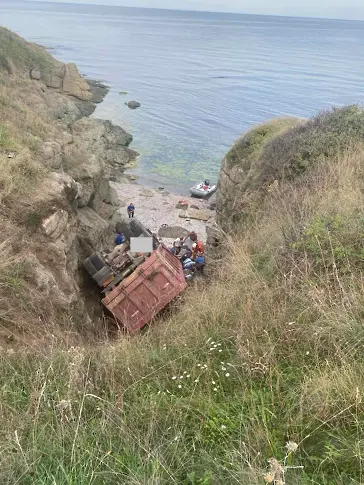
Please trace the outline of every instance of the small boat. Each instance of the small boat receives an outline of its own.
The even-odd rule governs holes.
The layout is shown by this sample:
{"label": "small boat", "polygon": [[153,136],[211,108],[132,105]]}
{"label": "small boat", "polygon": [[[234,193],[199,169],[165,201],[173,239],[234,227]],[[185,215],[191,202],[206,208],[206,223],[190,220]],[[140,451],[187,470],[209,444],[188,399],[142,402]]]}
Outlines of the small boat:
{"label": "small boat", "polygon": [[217,190],[217,185],[211,185],[209,180],[205,180],[204,182],[196,184],[190,190],[191,195],[195,197],[206,198],[210,196],[212,194]]}

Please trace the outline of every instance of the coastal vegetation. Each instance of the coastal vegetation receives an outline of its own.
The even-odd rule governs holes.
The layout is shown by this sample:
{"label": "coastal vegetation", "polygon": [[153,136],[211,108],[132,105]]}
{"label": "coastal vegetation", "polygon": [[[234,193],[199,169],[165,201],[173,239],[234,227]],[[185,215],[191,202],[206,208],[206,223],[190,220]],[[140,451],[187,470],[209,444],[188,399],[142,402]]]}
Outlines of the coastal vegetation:
{"label": "coastal vegetation", "polygon": [[[0,312],[1,334],[0,371],[1,455],[0,482],[7,485],[164,484],[201,485],[229,484],[322,485],[363,484],[364,462],[363,355],[364,111],[358,105],[328,111],[309,121],[276,120],[257,128],[240,139],[226,156],[223,166],[227,179],[221,178],[220,191],[230,190],[229,197],[219,199],[220,245],[207,283],[197,283],[143,333],[135,337],[111,337],[105,320],[91,319],[34,285],[34,254],[51,251],[52,241],[46,246],[38,230],[45,207],[35,198],[47,188],[43,185],[50,168],[39,155],[38,145],[58,134],[58,121],[51,123],[44,112],[31,111],[32,97],[10,96],[16,80],[0,75],[0,184],[2,232],[0,242]],[[228,184],[228,175],[237,167],[241,176]],[[223,229],[232,214],[239,216],[228,230]],[[17,151],[16,157],[9,159],[9,151]],[[30,85],[19,79],[28,90]]]}

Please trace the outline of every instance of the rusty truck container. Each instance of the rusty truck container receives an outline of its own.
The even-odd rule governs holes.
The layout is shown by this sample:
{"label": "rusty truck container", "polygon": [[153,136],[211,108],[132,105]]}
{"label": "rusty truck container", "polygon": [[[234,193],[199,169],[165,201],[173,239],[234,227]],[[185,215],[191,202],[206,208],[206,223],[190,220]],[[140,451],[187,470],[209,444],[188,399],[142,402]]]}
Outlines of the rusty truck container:
{"label": "rusty truck container", "polygon": [[160,245],[142,264],[137,267],[131,275],[121,281],[116,287],[110,290],[102,301],[103,304],[121,326],[131,333],[136,332],[153,319],[155,315],[184,290],[187,286],[180,261],[163,245]]}

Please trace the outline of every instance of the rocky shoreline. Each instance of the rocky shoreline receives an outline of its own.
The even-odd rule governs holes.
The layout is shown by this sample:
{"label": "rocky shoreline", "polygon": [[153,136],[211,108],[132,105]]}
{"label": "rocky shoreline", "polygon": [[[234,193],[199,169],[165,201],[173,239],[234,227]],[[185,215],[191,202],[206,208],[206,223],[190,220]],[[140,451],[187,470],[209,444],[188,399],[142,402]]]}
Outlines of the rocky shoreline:
{"label": "rocky shoreline", "polygon": [[[207,239],[208,228],[214,224],[215,214],[214,196],[209,200],[203,200],[190,197],[186,197],[166,191],[162,188],[158,189],[151,189],[138,184],[136,181],[124,176],[120,182],[117,181],[111,182],[111,186],[115,191],[119,199],[120,206],[119,213],[121,217],[125,218],[127,213],[126,209],[131,201],[136,206],[135,217],[154,233],[158,235],[165,244],[171,244],[176,237],[180,234],[195,231],[202,242],[206,243]],[[188,208],[184,209],[182,201],[187,202]]]}

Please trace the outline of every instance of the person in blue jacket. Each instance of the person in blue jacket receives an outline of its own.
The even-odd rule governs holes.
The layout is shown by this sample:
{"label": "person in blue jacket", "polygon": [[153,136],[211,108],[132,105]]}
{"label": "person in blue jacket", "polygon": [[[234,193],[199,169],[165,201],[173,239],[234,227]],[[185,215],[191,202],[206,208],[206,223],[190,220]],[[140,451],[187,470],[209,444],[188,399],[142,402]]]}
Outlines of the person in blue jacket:
{"label": "person in blue jacket", "polygon": [[128,207],[127,206],[127,210],[129,218],[134,217],[134,215],[135,207],[133,203],[130,203]]}
{"label": "person in blue jacket", "polygon": [[123,234],[122,233],[118,231],[117,234],[115,241],[115,245],[117,246],[123,244],[125,242],[125,238]]}

